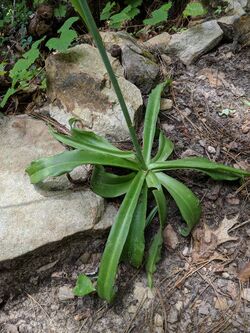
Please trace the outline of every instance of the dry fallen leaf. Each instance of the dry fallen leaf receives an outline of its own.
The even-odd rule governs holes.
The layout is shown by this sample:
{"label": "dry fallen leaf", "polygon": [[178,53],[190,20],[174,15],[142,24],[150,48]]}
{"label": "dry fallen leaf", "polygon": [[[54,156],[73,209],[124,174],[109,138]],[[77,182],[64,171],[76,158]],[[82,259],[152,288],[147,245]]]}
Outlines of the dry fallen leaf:
{"label": "dry fallen leaf", "polygon": [[250,262],[249,262],[239,271],[238,276],[238,277],[241,282],[245,282],[248,281],[249,277],[250,279]]}
{"label": "dry fallen leaf", "polygon": [[224,85],[227,86],[227,83],[225,79],[225,74],[222,72],[218,72],[220,71],[209,68],[204,68],[198,73],[201,75],[205,75],[208,80],[211,87],[216,87]]}
{"label": "dry fallen leaf", "polygon": [[227,299],[224,297],[217,297],[215,300],[215,308],[222,311],[227,310],[229,306],[227,302]]}
{"label": "dry fallen leaf", "polygon": [[213,255],[218,246],[226,242],[231,241],[235,241],[239,239],[229,235],[230,229],[238,223],[238,215],[231,219],[224,218],[217,229],[212,229],[206,224],[203,225],[203,227],[198,228],[192,233],[194,243],[193,244],[192,257],[196,260],[202,258],[207,258]]}
{"label": "dry fallen leaf", "polygon": [[175,250],[179,243],[178,237],[172,226],[169,223],[164,230],[163,234],[164,244],[167,249],[171,250]]}

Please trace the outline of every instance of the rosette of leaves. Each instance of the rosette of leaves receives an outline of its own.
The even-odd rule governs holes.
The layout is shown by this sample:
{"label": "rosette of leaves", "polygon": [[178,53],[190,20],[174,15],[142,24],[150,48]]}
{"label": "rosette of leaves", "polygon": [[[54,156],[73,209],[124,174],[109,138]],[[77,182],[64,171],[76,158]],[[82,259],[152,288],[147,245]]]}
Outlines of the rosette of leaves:
{"label": "rosette of leaves", "polygon": [[[181,229],[181,234],[186,237],[199,220],[201,212],[200,202],[195,194],[182,183],[166,173],[170,170],[181,169],[191,169],[203,172],[215,180],[235,180],[244,176],[250,176],[249,172],[212,162],[204,158],[189,158],[177,160],[169,160],[174,148],[173,143],[160,131],[157,154],[152,155],[152,149],[156,131],[157,120],[160,107],[160,98],[166,82],[160,84],[150,93],[146,111],[143,136],[143,145],[140,147],[120,89],[110,64],[96,26],[86,1],[71,1],[84,20],[94,38],[109,74],[126,120],[135,151],[122,151],[103,138],[92,132],[80,130],[74,127],[74,121],[71,122],[71,134],[67,135],[52,131],[52,135],[59,141],[73,149],[54,156],[34,161],[26,170],[30,177],[32,183],[38,183],[50,176],[58,176],[70,172],[79,165],[88,164],[95,165],[91,181],[91,187],[94,192],[106,198],[124,197],[110,232],[101,261],[96,286],[92,285],[86,276],[80,275],[75,290],[75,295],[82,296],[97,290],[98,295],[109,302],[113,301],[116,291],[115,281],[120,261],[127,261],[135,267],[141,266],[144,258],[145,246],[145,230],[152,220],[153,216],[158,212],[159,220],[159,227],[149,247],[146,259],[146,268],[149,286],[152,287],[152,275],[156,268],[156,264],[159,260],[163,238],[163,230],[167,216],[167,205],[165,192],[169,193],[176,203],[186,224],[185,228]],[[151,191],[155,201],[155,208],[148,215],[148,196]],[[113,167],[113,170],[123,169],[123,175],[106,171],[105,167]]]}

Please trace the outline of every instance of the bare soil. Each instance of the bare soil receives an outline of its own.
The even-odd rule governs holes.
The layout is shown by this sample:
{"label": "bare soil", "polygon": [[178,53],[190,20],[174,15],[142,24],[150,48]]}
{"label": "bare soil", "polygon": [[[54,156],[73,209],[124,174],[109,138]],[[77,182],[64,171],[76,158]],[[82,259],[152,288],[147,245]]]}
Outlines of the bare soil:
{"label": "bare soil", "polygon": [[[118,281],[119,290],[115,303],[109,306],[95,296],[62,300],[59,293],[61,287],[73,288],[78,274],[85,272],[94,276],[96,272],[105,241],[103,236],[94,240],[89,237],[68,240],[65,244],[52,249],[46,249],[41,253],[22,259],[14,272],[11,263],[1,267],[0,274],[5,279],[6,289],[2,294],[0,301],[0,332],[41,333],[114,332],[121,333],[135,332],[220,333],[250,333],[250,295],[242,294],[242,290],[248,288],[249,284],[239,281],[238,273],[250,259],[250,184],[247,180],[243,183],[235,182],[216,182],[199,173],[183,171],[173,173],[191,188],[201,200],[203,209],[200,225],[201,229],[205,223],[215,230],[215,234],[225,216],[230,220],[238,215],[238,222],[229,235],[238,239],[226,242],[214,248],[214,252],[204,256],[196,256],[197,233],[186,239],[177,233],[182,222],[176,206],[170,202],[169,222],[178,235],[178,245],[173,251],[163,249],[162,259],[155,274],[154,289],[151,291],[146,288],[146,275],[143,269],[138,271],[121,264]],[[215,51],[202,57],[196,64],[186,68],[177,62],[172,65],[172,70],[174,82],[168,97],[174,100],[174,109],[161,114],[161,126],[167,135],[175,144],[174,158],[195,155],[205,156],[215,161],[250,169],[250,163],[250,61],[250,49],[245,49],[234,55],[227,45],[222,45]]]}

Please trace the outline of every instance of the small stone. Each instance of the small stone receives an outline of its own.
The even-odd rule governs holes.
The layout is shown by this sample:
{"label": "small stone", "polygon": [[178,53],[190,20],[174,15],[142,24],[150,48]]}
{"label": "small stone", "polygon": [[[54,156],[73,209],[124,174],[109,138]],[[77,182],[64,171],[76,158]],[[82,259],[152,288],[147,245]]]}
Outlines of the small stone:
{"label": "small stone", "polygon": [[250,288],[244,288],[241,293],[241,299],[242,297],[245,301],[246,300],[250,302]]}
{"label": "small stone", "polygon": [[128,313],[132,314],[136,313],[138,306],[132,305],[128,307]]}
{"label": "small stone", "polygon": [[58,293],[58,297],[60,301],[65,301],[72,300],[74,299],[74,295],[71,288],[70,288],[66,286],[62,286],[64,287],[60,287]]}
{"label": "small stone", "polygon": [[199,307],[199,314],[206,315],[208,315],[210,311],[210,305],[205,303],[206,302],[202,302]]}
{"label": "small stone", "polygon": [[178,312],[180,312],[180,311],[183,307],[183,302],[181,301],[177,301],[177,304],[176,302],[175,306]]}
{"label": "small stone", "polygon": [[181,154],[181,158],[191,157],[194,156],[198,156],[198,157],[202,155],[200,154],[199,153],[192,149],[188,149],[186,150]]}
{"label": "small stone", "polygon": [[169,223],[166,228],[164,230],[163,234],[164,244],[167,249],[171,251],[172,249],[172,251],[176,249],[179,243],[179,241],[176,233],[173,228]]}
{"label": "small stone", "polygon": [[201,147],[205,148],[206,146],[206,141],[204,140],[199,140],[199,143]]}
{"label": "small stone", "polygon": [[228,279],[230,276],[227,272],[223,272],[222,275],[222,277]]}
{"label": "small stone", "polygon": [[17,327],[15,325],[11,324],[7,324],[5,327],[5,329],[6,333],[17,333],[19,332]]}
{"label": "small stone", "polygon": [[171,99],[163,98],[161,100],[160,106],[160,110],[163,111],[169,110],[172,109],[173,105],[173,101]]}
{"label": "small stone", "polygon": [[226,298],[222,297],[217,297],[215,300],[215,308],[222,311],[227,310],[229,306],[228,305]]}
{"label": "small stone", "polygon": [[172,307],[169,312],[167,319],[167,321],[173,324],[174,323],[178,321],[178,312]]}
{"label": "small stone", "polygon": [[165,54],[161,54],[161,57],[164,63],[168,66],[170,66],[172,64],[172,60],[170,56],[169,58],[169,56]]}
{"label": "small stone", "polygon": [[247,134],[250,130],[250,121],[246,123],[242,126],[242,132],[243,134]]}
{"label": "small stone", "polygon": [[160,314],[156,313],[158,314],[155,314],[154,319],[154,325],[157,327],[163,327],[163,322],[164,324],[163,318]]}
{"label": "small stone", "polygon": [[208,145],[207,150],[210,154],[216,154],[216,149],[214,147],[210,146],[209,147]]}
{"label": "small stone", "polygon": [[187,256],[189,252],[189,248],[186,246],[182,252],[183,256]]}
{"label": "small stone", "polygon": [[185,115],[186,116],[188,116],[192,114],[192,110],[188,108],[186,108],[184,109]]}

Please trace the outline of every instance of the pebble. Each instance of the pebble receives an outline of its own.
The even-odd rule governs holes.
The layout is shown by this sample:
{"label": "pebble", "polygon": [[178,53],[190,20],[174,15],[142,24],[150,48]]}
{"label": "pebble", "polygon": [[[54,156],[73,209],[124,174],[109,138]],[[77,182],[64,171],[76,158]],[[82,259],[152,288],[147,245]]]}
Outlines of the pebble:
{"label": "pebble", "polygon": [[208,146],[207,149],[207,151],[211,154],[216,154],[216,149],[212,146]]}
{"label": "pebble", "polygon": [[163,327],[163,322],[164,324],[163,318],[160,314],[156,313],[154,317],[154,325],[157,327]]}
{"label": "pebble", "polygon": [[201,147],[205,148],[206,146],[206,141],[204,140],[199,140],[199,143]]}
{"label": "pebble", "polygon": [[225,272],[223,272],[222,275],[222,277],[228,279],[230,277],[229,273]]}
{"label": "pebble", "polygon": [[172,109],[173,105],[173,101],[171,99],[163,98],[162,97],[160,104],[160,110],[163,111],[169,110]]}
{"label": "pebble", "polygon": [[169,56],[165,54],[161,54],[161,57],[165,64],[168,65],[168,66],[172,64],[172,60]]}
{"label": "pebble", "polygon": [[175,305],[175,306],[178,311],[178,312],[182,309],[183,305],[183,302],[182,301],[178,301]]}
{"label": "pebble", "polygon": [[189,252],[189,248],[186,246],[182,252],[183,256],[187,256]]}
{"label": "pebble", "polygon": [[58,293],[58,297],[60,301],[66,301],[74,299],[74,295],[72,289],[70,287],[64,286],[62,287],[60,287]]}

